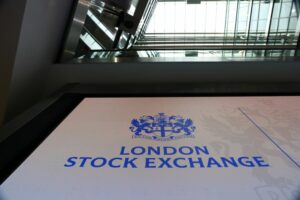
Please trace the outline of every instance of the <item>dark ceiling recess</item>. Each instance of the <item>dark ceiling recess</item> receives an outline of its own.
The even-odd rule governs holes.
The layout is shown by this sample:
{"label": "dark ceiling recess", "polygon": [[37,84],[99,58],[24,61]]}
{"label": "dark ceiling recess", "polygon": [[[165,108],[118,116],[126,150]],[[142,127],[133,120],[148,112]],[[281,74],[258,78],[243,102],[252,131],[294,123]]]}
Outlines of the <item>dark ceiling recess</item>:
{"label": "dark ceiling recess", "polygon": [[201,0],[187,0],[187,4],[200,4],[201,2]]}

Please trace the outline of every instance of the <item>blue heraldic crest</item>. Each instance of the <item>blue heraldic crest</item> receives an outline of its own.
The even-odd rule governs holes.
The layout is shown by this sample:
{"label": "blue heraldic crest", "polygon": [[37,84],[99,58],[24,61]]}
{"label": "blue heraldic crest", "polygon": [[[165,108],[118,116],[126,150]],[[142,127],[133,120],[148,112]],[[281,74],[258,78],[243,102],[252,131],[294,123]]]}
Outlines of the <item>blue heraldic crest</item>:
{"label": "blue heraldic crest", "polygon": [[159,115],[149,116],[143,116],[138,119],[133,119],[131,122],[130,130],[134,133],[133,138],[143,138],[147,139],[163,141],[167,141],[179,139],[184,138],[194,138],[194,134],[195,128],[191,119],[185,119],[180,116],[169,116],[162,113],[157,114]]}

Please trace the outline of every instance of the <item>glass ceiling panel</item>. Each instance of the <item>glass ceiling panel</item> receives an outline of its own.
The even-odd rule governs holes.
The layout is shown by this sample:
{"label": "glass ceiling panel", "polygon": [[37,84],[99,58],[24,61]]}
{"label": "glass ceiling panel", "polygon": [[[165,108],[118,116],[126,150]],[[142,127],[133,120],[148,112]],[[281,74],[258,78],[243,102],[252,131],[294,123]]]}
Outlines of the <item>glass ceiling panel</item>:
{"label": "glass ceiling panel", "polygon": [[[102,55],[103,59],[115,57],[134,57],[139,58],[146,57],[179,58],[223,56],[227,58],[234,57],[249,57],[253,58],[268,57],[291,57],[299,55],[299,34],[300,30],[299,9],[300,2],[296,0],[203,0],[199,3],[188,0],[88,0],[79,0],[83,5],[78,4],[66,43],[63,58],[74,59],[88,58],[91,54],[94,58]],[[79,12],[82,23],[79,28],[75,26]],[[78,37],[74,37],[74,30],[77,30]]]}
{"label": "glass ceiling panel", "polygon": [[[172,34],[181,33],[223,33],[225,25],[226,5],[226,1],[216,2],[211,1],[209,2],[204,2],[200,4],[186,4],[186,2],[158,2],[157,6],[151,19],[148,27],[145,33],[174,33]],[[234,5],[232,5],[231,8],[234,13]]]}

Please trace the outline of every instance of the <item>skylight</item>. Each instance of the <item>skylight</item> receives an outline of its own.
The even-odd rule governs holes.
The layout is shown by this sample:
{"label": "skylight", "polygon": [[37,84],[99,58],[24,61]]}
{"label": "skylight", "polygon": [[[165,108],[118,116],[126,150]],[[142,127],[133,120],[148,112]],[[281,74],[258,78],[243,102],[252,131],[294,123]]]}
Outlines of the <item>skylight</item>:
{"label": "skylight", "polygon": [[[124,1],[112,0],[93,0],[91,5],[86,8],[86,13],[83,17],[83,8],[78,5],[78,14],[83,22],[81,33],[72,34],[72,30],[79,31],[78,19],[74,17],[69,39],[70,49],[66,48],[64,52],[68,58],[74,57],[83,58],[91,56],[110,59],[115,57],[160,58],[173,57],[179,60],[180,57],[251,57],[255,58],[270,57],[291,57],[300,55],[300,43],[299,39],[300,27],[300,21],[299,17],[300,7],[299,1],[293,0],[179,0],[128,0]],[[79,43],[76,39],[75,34],[79,34],[78,38]],[[78,43],[77,47],[73,45]]]}
{"label": "skylight", "polygon": [[[220,33],[224,32],[225,23],[226,7],[226,1],[213,2],[215,1],[204,2],[200,4],[187,4],[183,1],[184,2],[158,2],[153,15],[150,21],[150,23],[145,33]],[[236,7],[232,6],[231,12],[236,12]]]}

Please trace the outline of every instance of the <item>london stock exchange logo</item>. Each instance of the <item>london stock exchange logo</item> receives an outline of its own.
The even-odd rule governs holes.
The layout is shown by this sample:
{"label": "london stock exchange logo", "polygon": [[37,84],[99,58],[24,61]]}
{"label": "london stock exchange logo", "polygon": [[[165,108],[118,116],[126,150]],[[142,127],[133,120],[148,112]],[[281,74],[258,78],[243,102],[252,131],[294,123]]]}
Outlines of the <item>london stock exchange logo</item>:
{"label": "london stock exchange logo", "polygon": [[133,119],[131,122],[130,130],[134,133],[133,138],[141,138],[153,140],[163,141],[167,141],[179,139],[184,138],[195,138],[194,134],[195,128],[191,119],[185,119],[180,116],[169,116],[162,113],[157,114],[159,115],[149,116],[143,116],[138,119]]}

